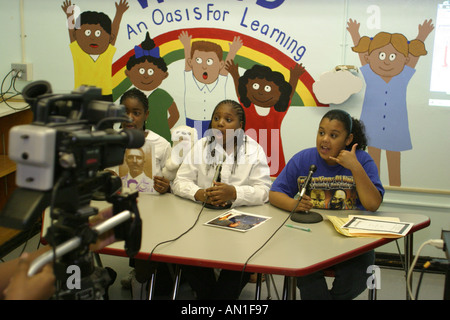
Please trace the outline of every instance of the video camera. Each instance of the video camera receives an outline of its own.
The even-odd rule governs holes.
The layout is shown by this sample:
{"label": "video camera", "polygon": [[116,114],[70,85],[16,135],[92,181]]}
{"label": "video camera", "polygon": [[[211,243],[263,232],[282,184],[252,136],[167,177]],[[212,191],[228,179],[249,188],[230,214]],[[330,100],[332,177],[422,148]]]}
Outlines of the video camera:
{"label": "video camera", "polygon": [[[136,255],[140,249],[141,235],[141,221],[136,200],[138,193],[125,194],[121,192],[122,183],[119,177],[104,169],[123,164],[125,149],[142,147],[145,139],[143,132],[138,130],[128,130],[118,131],[113,128],[114,123],[129,121],[124,106],[101,100],[101,89],[93,87],[83,86],[69,94],[53,94],[49,83],[45,81],[36,81],[23,88],[22,96],[30,104],[34,118],[31,124],[13,127],[10,131],[9,150],[9,157],[17,163],[16,182],[18,187],[12,194],[0,215],[0,225],[17,229],[26,229],[39,218],[45,209],[49,207],[52,224],[47,231],[46,240],[54,248],[75,237],[79,240],[76,249],[62,257],[60,265],[63,270],[69,265],[82,266],[82,278],[92,278],[94,271],[89,245],[97,240],[98,231],[90,228],[89,217],[96,215],[99,209],[90,206],[91,200],[104,200],[112,204],[114,216],[127,210],[131,215],[114,228],[115,239],[125,241],[125,250],[130,257]],[[93,280],[97,288],[102,281]]]}

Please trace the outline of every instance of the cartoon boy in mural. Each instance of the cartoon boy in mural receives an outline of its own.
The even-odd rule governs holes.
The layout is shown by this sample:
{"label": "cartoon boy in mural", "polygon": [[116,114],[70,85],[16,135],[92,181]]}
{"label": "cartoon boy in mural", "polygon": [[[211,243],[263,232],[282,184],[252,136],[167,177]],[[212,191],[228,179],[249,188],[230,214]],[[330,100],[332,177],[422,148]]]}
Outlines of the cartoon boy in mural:
{"label": "cartoon boy in mural", "polygon": [[128,5],[127,1],[123,0],[115,4],[116,8],[116,14],[112,23],[110,18],[102,12],[87,11],[81,13],[78,17],[74,17],[74,7],[70,0],[66,0],[61,7],[66,15],[69,27],[70,49],[72,54],[74,66],[75,89],[83,85],[95,86],[101,88],[104,100],[112,101],[112,62],[116,49],[114,46],[117,38],[120,24],[124,12],[128,9]]}
{"label": "cartoon boy in mural", "polygon": [[187,31],[182,31],[178,38],[184,46],[185,60],[185,94],[184,99],[186,118],[186,125],[197,128],[199,138],[203,137],[204,132],[208,129],[212,112],[217,103],[226,98],[226,88],[228,76],[228,72],[225,68],[225,63],[233,60],[236,54],[243,44],[239,37],[235,37],[229,47],[229,51],[225,62],[223,59],[223,51],[220,45],[207,41],[195,41],[191,43],[192,36],[189,35]]}
{"label": "cartoon boy in mural", "polygon": [[288,110],[300,76],[306,71],[302,64],[296,64],[290,71],[290,79],[288,83],[282,74],[266,66],[256,65],[246,71],[242,77],[239,76],[238,65],[231,61],[226,63],[226,68],[230,73],[234,81],[237,96],[244,108],[246,116],[246,131],[248,135],[257,141],[265,150],[270,168],[270,175],[277,177],[285,165],[285,160],[280,132],[281,124]]}
{"label": "cartoon boy in mural", "polygon": [[159,87],[161,84],[169,75],[167,66],[163,58],[160,57],[159,49],[151,38],[148,32],[145,39],[140,46],[135,46],[134,50],[135,54],[129,58],[126,67],[125,73],[133,85],[145,93],[148,98],[149,110],[149,114],[145,124],[146,128],[158,134],[171,143],[171,133],[170,129],[175,125],[179,118],[179,112],[176,104],[171,95]]}
{"label": "cartoon boy in mural", "polygon": [[404,35],[397,33],[392,34],[385,32],[380,32],[372,38],[360,36],[359,31],[360,24],[350,18],[347,24],[347,29],[351,36],[354,44],[353,51],[359,54],[362,67],[360,68],[366,82],[366,90],[360,119],[364,123],[368,139],[368,151],[377,164],[378,170],[380,170],[380,164],[381,150],[386,150],[387,163],[389,174],[389,185],[394,186],[401,186],[400,164],[401,152],[412,149],[407,110],[406,97],[407,86],[415,71],[415,67],[420,56],[428,54],[423,43],[434,28],[431,19],[418,26],[419,31],[415,40],[409,41]]}

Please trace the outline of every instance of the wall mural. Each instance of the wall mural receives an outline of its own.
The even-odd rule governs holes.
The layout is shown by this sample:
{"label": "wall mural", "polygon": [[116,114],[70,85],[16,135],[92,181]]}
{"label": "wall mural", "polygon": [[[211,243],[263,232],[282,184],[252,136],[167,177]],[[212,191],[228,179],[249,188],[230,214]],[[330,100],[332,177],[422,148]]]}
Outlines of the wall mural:
{"label": "wall mural", "polygon": [[[297,63],[306,49],[298,45],[297,54],[293,59],[272,46],[245,34],[225,29],[200,27],[174,30],[154,36],[152,40],[154,46],[144,48],[144,50],[154,50],[167,66],[184,59],[184,69],[175,75],[172,70],[170,77],[184,77],[184,88],[174,88],[174,90],[182,90],[181,100],[172,102],[171,108],[160,107],[169,104],[160,97],[155,98],[151,103],[169,114],[168,120],[148,121],[147,127],[163,136],[171,142],[170,137],[161,133],[158,127],[164,122],[166,132],[172,128],[180,112],[185,115],[184,123],[188,126],[196,128],[199,139],[208,127],[213,109],[218,102],[226,98],[240,99],[246,113],[247,123],[246,130],[247,134],[258,141],[265,150],[271,170],[271,176],[276,177],[284,167],[285,161],[280,130],[283,119],[290,107],[328,106],[319,102],[312,91],[314,80],[301,64]],[[112,71],[113,83],[113,96],[115,101],[131,86],[141,87],[131,79],[127,65],[130,57],[143,50],[143,44],[136,46],[114,62]],[[249,93],[242,94],[243,83],[240,90],[238,83],[249,77],[253,77],[252,89],[256,84],[255,78],[262,83],[258,84],[259,91],[269,96],[269,100],[262,102]],[[151,34],[152,30],[137,22],[135,26],[127,25],[129,37],[138,35],[144,30]],[[235,84],[236,96],[227,96],[225,88],[229,81]],[[296,44],[286,39],[284,45],[292,46]],[[239,68],[245,72],[239,75]],[[149,118],[153,118],[150,110]],[[268,87],[272,91],[267,93]]]}
{"label": "wall mural", "polygon": [[381,150],[386,150],[387,163],[389,174],[389,185],[394,186],[401,186],[401,152],[412,149],[408,118],[406,96],[408,83],[415,72],[415,67],[420,57],[427,54],[424,43],[425,40],[434,28],[431,19],[418,26],[419,31],[416,39],[410,41],[402,34],[397,33],[379,32],[374,37],[360,36],[359,31],[360,24],[354,20],[350,19],[347,24],[347,29],[351,36],[354,44],[352,50],[358,54],[362,65],[360,69],[366,82],[366,90],[360,119],[364,122],[368,139],[368,151],[380,169],[380,160]]}
{"label": "wall mural", "polygon": [[[149,115],[145,127],[157,133],[171,143],[171,129],[180,124],[195,128],[199,139],[208,127],[212,111],[216,104],[223,99],[236,99],[243,105],[247,120],[246,133],[256,139],[265,150],[271,170],[271,176],[276,177],[285,165],[281,127],[283,120],[291,107],[328,107],[327,102],[319,102],[313,90],[315,81],[301,61],[306,49],[299,39],[292,38],[283,31],[250,17],[250,11],[254,6],[274,10],[285,4],[283,0],[270,1],[258,0],[254,3],[233,2],[233,6],[241,6],[239,21],[240,32],[222,27],[235,11],[218,8],[214,3],[190,4],[172,1],[121,0],[115,3],[116,12],[112,22],[104,12],[84,11],[66,0],[61,7],[67,16],[74,65],[75,87],[85,84],[100,86],[105,99],[117,101],[123,93],[134,86],[148,95]],[[360,69],[366,83],[366,88],[361,117],[365,124],[369,141],[368,150],[380,169],[381,150],[386,150],[390,185],[401,186],[400,152],[412,149],[408,123],[406,90],[420,56],[427,54],[423,43],[434,28],[430,19],[419,25],[419,33],[416,39],[409,42],[403,34],[380,32],[372,38],[359,35],[359,23],[351,18],[346,25],[354,44],[352,50],[358,54],[362,65]],[[120,29],[123,36],[131,43],[121,56],[115,56],[115,44]],[[180,27],[157,33],[151,28],[175,22]],[[130,6],[134,9],[133,23],[128,19],[126,25],[120,26],[123,16],[128,14]],[[252,32],[276,40],[276,45],[271,45],[253,36]],[[163,86],[174,79],[183,79],[183,86]],[[235,89],[232,95],[225,88],[230,85]],[[207,22],[206,26],[193,22]],[[392,70],[382,67],[389,64]]]}
{"label": "wall mural", "polygon": [[124,0],[120,0],[120,2],[115,4],[116,8],[116,12],[113,22],[104,12],[86,11],[76,15],[76,7],[72,4],[70,0],[66,0],[61,7],[67,18],[70,43],[70,48],[72,55],[74,67],[74,75],[75,89],[83,85],[96,86],[102,89],[102,94],[105,100],[112,100],[112,79],[111,74],[113,58],[116,51],[115,45],[120,27],[120,23],[123,15],[128,9],[128,3]]}
{"label": "wall mural", "polygon": [[134,46],[134,55],[130,56],[126,64],[125,74],[129,81],[138,89],[144,92],[148,96],[149,114],[146,123],[146,128],[151,130],[171,142],[171,134],[170,129],[175,125],[179,118],[179,113],[177,105],[171,95],[163,89],[159,88],[161,84],[169,75],[167,65],[163,58],[160,57],[159,49],[151,38],[147,31],[145,40],[139,46]]}

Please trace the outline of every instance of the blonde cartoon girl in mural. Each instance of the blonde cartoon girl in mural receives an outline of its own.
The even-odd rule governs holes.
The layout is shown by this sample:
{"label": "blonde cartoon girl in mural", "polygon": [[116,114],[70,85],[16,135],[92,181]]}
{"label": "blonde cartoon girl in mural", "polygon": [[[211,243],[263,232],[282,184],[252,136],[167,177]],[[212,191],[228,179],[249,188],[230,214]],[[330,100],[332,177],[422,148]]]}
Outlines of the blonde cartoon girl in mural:
{"label": "blonde cartoon girl in mural", "polygon": [[75,10],[70,0],[66,0],[61,7],[66,15],[69,27],[70,49],[73,57],[75,90],[83,85],[95,86],[102,89],[102,93],[104,100],[113,101],[112,92],[112,62],[116,49],[114,46],[116,41],[121,20],[124,13],[128,8],[128,1],[122,0],[115,4],[116,8],[116,13],[112,24],[109,17],[102,12],[97,12],[89,11],[83,12],[76,18],[73,17]]}
{"label": "blonde cartoon girl in mural", "polygon": [[184,74],[185,82],[185,88],[184,105],[186,117],[186,125],[197,129],[199,139],[203,137],[204,133],[208,128],[213,107],[220,101],[226,98],[226,91],[228,71],[224,67],[226,61],[232,61],[243,44],[239,37],[234,37],[233,41],[229,46],[229,50],[225,62],[223,59],[223,51],[221,46],[215,43],[207,41],[195,41],[191,43],[192,38],[187,31],[182,31],[178,38],[184,46],[185,60],[185,70]]}
{"label": "blonde cartoon girl in mural", "polygon": [[380,32],[372,38],[365,36],[360,38],[359,29],[360,24],[350,18],[347,24],[347,28],[352,38],[354,44],[353,51],[358,53],[362,65],[361,70],[366,82],[366,90],[360,119],[365,125],[369,142],[368,151],[380,169],[381,150],[386,150],[387,163],[390,186],[401,186],[401,151],[410,150],[412,146],[409,128],[406,99],[407,86],[415,71],[415,67],[420,56],[427,54],[424,42],[433,29],[432,20],[426,20],[418,27],[419,31],[415,40],[409,41],[404,35],[397,33],[392,34],[385,32]]}
{"label": "blonde cartoon girl in mural", "polygon": [[281,124],[288,110],[300,76],[306,71],[302,64],[296,64],[290,71],[290,79],[288,83],[280,72],[272,71],[272,69],[266,66],[256,65],[246,71],[242,77],[239,76],[238,65],[232,61],[226,63],[226,68],[230,73],[233,78],[237,95],[245,110],[247,122],[247,134],[257,141],[264,149],[268,158],[271,176],[278,176],[279,172],[285,167],[285,160],[280,132]]}
{"label": "blonde cartoon girl in mural", "polygon": [[179,112],[176,104],[172,96],[164,90],[158,87],[169,75],[167,66],[163,58],[160,57],[159,49],[151,38],[148,32],[145,39],[140,46],[135,46],[134,50],[135,54],[129,58],[126,67],[125,73],[133,85],[147,95],[148,99],[149,112],[146,124],[146,128],[158,134],[170,142],[172,142],[170,129],[175,125],[179,118]]}

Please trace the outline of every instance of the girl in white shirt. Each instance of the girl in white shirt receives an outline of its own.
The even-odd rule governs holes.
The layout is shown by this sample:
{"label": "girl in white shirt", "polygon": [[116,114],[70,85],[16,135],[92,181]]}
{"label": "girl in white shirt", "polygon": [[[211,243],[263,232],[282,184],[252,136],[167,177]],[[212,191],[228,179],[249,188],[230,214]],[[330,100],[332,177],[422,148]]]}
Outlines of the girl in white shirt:
{"label": "girl in white shirt", "polygon": [[[206,131],[205,137],[198,141],[184,160],[178,171],[172,187],[175,194],[195,201],[204,202],[215,208],[221,208],[229,206],[261,205],[268,201],[268,195],[271,183],[270,174],[266,156],[262,148],[259,144],[244,133],[245,125],[245,113],[240,104],[231,100],[224,100],[217,105],[213,112],[210,129]],[[189,266],[183,266],[183,272],[199,300],[214,299],[226,300],[233,299],[238,299],[242,289],[247,283],[250,277],[250,273],[243,274],[239,271],[222,270],[217,280],[213,268],[208,268]],[[217,167],[221,164],[220,178],[213,182],[214,177]]]}
{"label": "girl in white shirt", "polygon": [[[219,208],[230,205],[234,207],[246,205],[260,205],[268,201],[268,193],[271,184],[270,173],[266,156],[262,147],[255,140],[244,134],[245,124],[245,114],[240,104],[231,100],[224,100],[217,105],[213,113],[210,129],[205,132],[205,136],[196,143],[180,167],[173,184],[173,192],[182,197],[201,202],[205,202]],[[220,181],[212,181],[218,164],[222,164],[220,175]]]}

